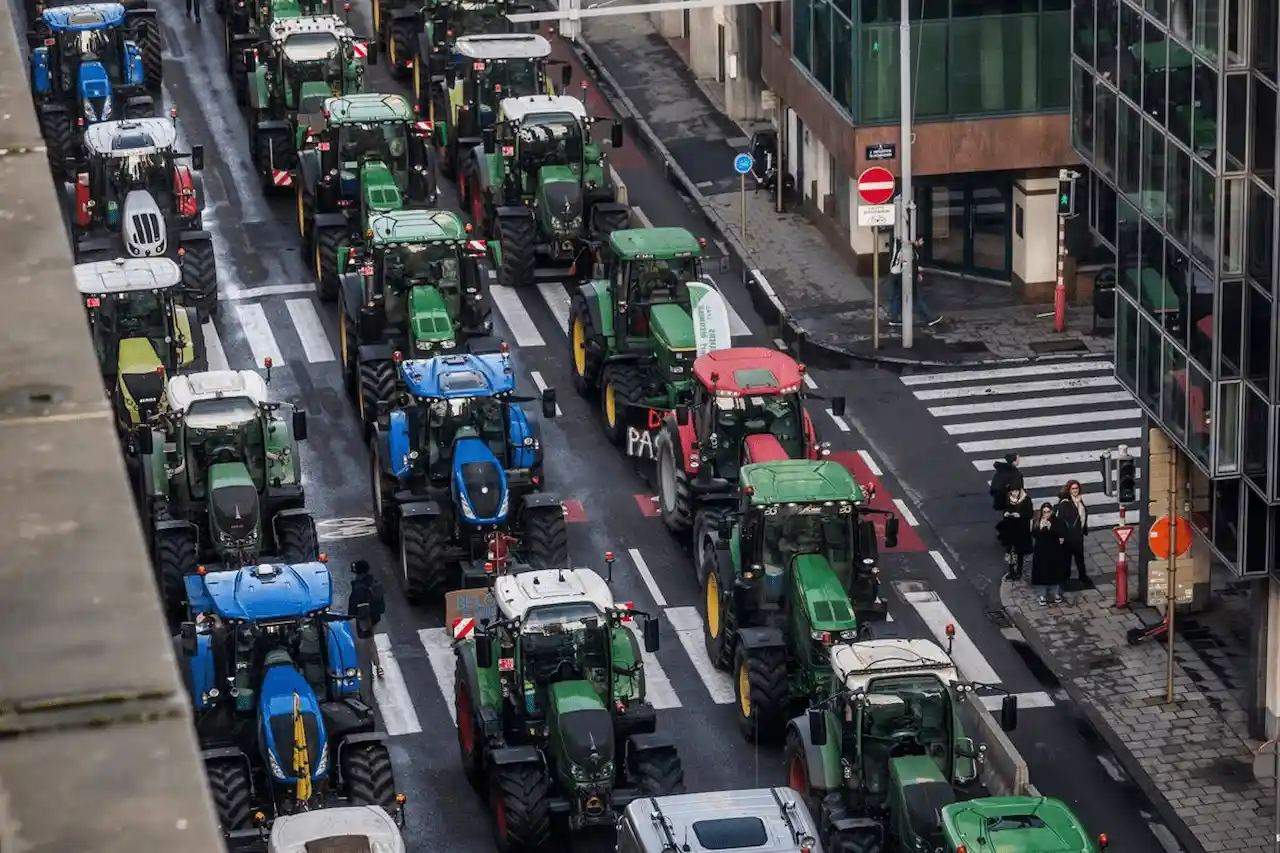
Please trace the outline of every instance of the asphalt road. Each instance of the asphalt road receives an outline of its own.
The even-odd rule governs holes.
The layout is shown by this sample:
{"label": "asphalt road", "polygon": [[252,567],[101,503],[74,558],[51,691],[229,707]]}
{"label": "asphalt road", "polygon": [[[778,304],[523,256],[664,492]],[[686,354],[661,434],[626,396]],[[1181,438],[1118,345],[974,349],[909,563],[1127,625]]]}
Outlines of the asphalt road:
{"label": "asphalt road", "polygon": [[[209,8],[200,27],[184,18],[179,4],[160,6],[166,41],[166,105],[176,106],[187,142],[206,145],[207,226],[215,236],[224,311],[208,333],[211,367],[252,368],[272,357],[271,386],[280,398],[301,405],[310,417],[309,438],[302,451],[309,497],[334,574],[339,605],[345,601],[350,561],[369,559],[390,593],[382,643],[387,677],[377,685],[378,702],[392,742],[399,786],[407,796],[409,850],[492,850],[486,818],[460,771],[452,722],[452,663],[441,612],[409,608],[398,594],[395,557],[372,536],[367,450],[342,387],[333,310],[319,303],[294,227],[292,198],[265,198],[249,161],[247,132],[223,66],[221,22]],[[570,392],[565,289],[553,285],[519,292],[494,288],[495,318],[500,333],[513,347],[522,394],[546,384],[560,389],[561,417],[543,425],[548,485],[570,503],[572,561],[602,569],[604,552],[616,552],[615,599],[664,614],[661,651],[647,664],[650,694],[660,709],[659,724],[678,740],[689,790],[715,790],[783,783],[780,753],[744,744],[732,720],[729,676],[715,671],[705,656],[691,561],[654,516],[648,485],[603,437],[594,406]],[[893,595],[891,613],[907,634],[940,636],[949,622],[959,627],[956,658],[966,677],[1023,695],[1024,710],[1016,740],[1032,764],[1032,778],[1044,791],[1076,802],[1092,831],[1106,831],[1125,850],[1159,849],[1127,790],[1081,749],[1075,721],[990,622],[978,591],[955,579],[954,560],[918,521],[893,471],[898,460],[877,455],[857,419],[835,419],[813,402],[819,429],[862,482],[878,484],[876,503],[899,512],[905,524],[900,548],[884,554],[883,565]],[[643,224],[682,225],[714,243],[715,238],[641,151],[626,147],[613,158]],[[768,338],[735,273],[719,274],[714,261],[708,266],[736,310],[735,341],[765,343]],[[367,77],[371,90],[402,91],[379,65]],[[851,384],[843,375],[814,373],[814,392]],[[592,112],[607,115],[608,107],[591,84],[586,95]],[[354,20],[368,20],[368,6],[357,2]],[[915,419],[895,425],[901,435],[916,429]],[[848,392],[854,417],[864,401]],[[451,188],[444,200],[457,210]]]}

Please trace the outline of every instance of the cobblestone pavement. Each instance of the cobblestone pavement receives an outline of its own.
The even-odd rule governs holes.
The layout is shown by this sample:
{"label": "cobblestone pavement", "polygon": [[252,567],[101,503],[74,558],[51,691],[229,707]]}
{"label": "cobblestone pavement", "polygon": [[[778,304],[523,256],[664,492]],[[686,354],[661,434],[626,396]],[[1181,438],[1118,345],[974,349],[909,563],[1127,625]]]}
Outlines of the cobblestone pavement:
{"label": "cobblestone pavement", "polygon": [[1092,534],[1086,553],[1096,589],[1068,593],[1066,604],[1041,607],[1033,590],[1026,583],[1003,583],[1001,604],[1021,633],[1110,745],[1136,783],[1167,812],[1163,816],[1185,847],[1216,853],[1260,852],[1272,848],[1274,783],[1255,781],[1251,766],[1258,743],[1247,736],[1247,717],[1234,692],[1205,663],[1182,635],[1175,642],[1175,702],[1166,705],[1167,653],[1163,638],[1132,646],[1127,643],[1127,631],[1158,623],[1161,616],[1143,605],[1124,611],[1114,609],[1116,542],[1109,532]]}

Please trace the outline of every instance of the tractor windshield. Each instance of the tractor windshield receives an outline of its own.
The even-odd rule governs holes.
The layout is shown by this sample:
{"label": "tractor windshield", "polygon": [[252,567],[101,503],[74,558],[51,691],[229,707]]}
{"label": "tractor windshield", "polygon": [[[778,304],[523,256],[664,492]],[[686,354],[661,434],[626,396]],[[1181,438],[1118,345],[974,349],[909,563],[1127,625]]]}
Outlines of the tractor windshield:
{"label": "tractor windshield", "polygon": [[339,57],[340,43],[335,34],[328,32],[316,32],[314,33],[300,33],[288,36],[283,44],[282,54],[289,63],[318,63]]}
{"label": "tractor windshield", "polygon": [[527,59],[502,59],[488,61],[479,73],[477,97],[482,110],[491,116],[496,115],[500,102],[504,99],[531,96],[545,93],[539,91],[539,77],[536,61]]}
{"label": "tractor windshield", "polygon": [[608,621],[590,601],[583,601],[530,608],[521,627],[526,679],[532,673],[540,683],[585,677],[603,682],[608,667]]}
{"label": "tractor windshield", "polygon": [[339,151],[344,164],[371,161],[380,161],[396,172],[407,172],[408,147],[406,126],[400,122],[387,122],[378,124],[348,124],[341,126],[338,136]]}
{"label": "tractor windshield", "polygon": [[638,259],[631,262],[628,301],[633,305],[664,303],[688,304],[690,300],[687,283],[698,280],[701,274],[698,258],[689,257],[669,259]]}
{"label": "tractor windshield", "polygon": [[873,678],[867,687],[868,702],[863,733],[880,741],[893,757],[912,755],[927,755],[937,760],[944,773],[950,774],[949,759],[952,746],[951,696],[948,688],[936,676],[925,674]]}
{"label": "tractor windshield", "polygon": [[121,199],[131,190],[142,189],[151,192],[158,204],[163,204],[171,189],[165,153],[154,151],[150,153],[126,153],[116,155],[110,162],[108,168],[108,177],[115,197]]}
{"label": "tractor windshield", "polygon": [[264,485],[266,455],[264,439],[257,407],[247,398],[220,398],[194,401],[187,410],[185,421],[188,452],[189,476],[194,495],[197,490],[203,490],[206,478],[204,469],[219,463],[243,462],[258,490]]}
{"label": "tractor windshield", "polygon": [[100,29],[64,32],[60,34],[60,41],[67,67],[65,73],[70,74],[78,62],[95,62],[101,63],[111,82],[119,84],[123,80],[122,49],[119,30]]}
{"label": "tractor windshield", "polygon": [[474,431],[500,462],[506,459],[506,408],[503,401],[488,397],[473,397],[430,401],[426,425],[430,475],[432,479],[445,479],[449,476],[453,445],[461,430]]}
{"label": "tractor windshield", "polygon": [[791,458],[801,458],[804,452],[802,407],[798,394],[777,396],[715,397],[716,417],[716,431],[722,437],[716,449],[717,456],[723,456],[727,467],[735,466],[742,457],[741,441],[748,435],[773,435]]}
{"label": "tractor windshield", "polygon": [[387,283],[393,289],[407,289],[413,285],[428,284],[455,290],[460,286],[460,267],[456,249],[447,245],[436,243],[422,244],[401,244],[387,251],[384,266]]}
{"label": "tractor windshield", "polygon": [[148,291],[134,291],[113,296],[89,297],[90,302],[97,302],[97,307],[91,314],[94,339],[101,365],[114,364],[119,340],[147,338],[164,364],[171,366],[171,348],[176,342],[170,330],[170,318],[161,294]]}
{"label": "tractor windshield", "polygon": [[529,165],[539,167],[549,165],[579,165],[583,158],[583,135],[581,126],[575,117],[568,113],[531,114],[522,120],[519,133],[522,159]]}
{"label": "tractor windshield", "polygon": [[764,522],[762,534],[766,570],[785,572],[797,555],[814,554],[823,556],[835,572],[844,588],[848,589],[853,579],[853,559],[856,541],[853,524],[855,517],[852,503],[842,503],[829,507],[819,504],[772,505],[764,508]]}

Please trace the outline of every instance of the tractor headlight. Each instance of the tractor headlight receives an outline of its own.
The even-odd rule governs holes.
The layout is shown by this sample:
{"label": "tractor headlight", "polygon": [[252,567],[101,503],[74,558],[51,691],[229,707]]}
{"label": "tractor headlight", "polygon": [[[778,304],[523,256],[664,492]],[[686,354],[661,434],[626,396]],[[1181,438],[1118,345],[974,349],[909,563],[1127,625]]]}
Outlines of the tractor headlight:
{"label": "tractor headlight", "polygon": [[534,439],[530,436],[526,436],[523,441],[523,445],[526,447],[534,447]]}
{"label": "tractor headlight", "polygon": [[329,758],[328,755],[328,749],[320,750],[320,754],[312,771],[312,778],[318,777],[326,772]]}
{"label": "tractor headlight", "polygon": [[509,502],[508,495],[504,493],[502,500],[498,509],[497,515],[499,518],[503,517],[507,514],[509,507]]}
{"label": "tractor headlight", "polygon": [[855,630],[847,630],[839,633],[839,638],[843,641],[856,641],[858,638],[858,632]]}
{"label": "tractor headlight", "polygon": [[465,518],[470,521],[474,521],[476,518],[474,511],[465,495],[460,495],[459,498],[460,507]]}
{"label": "tractor headlight", "polygon": [[345,676],[348,678],[355,678],[358,674],[358,670],[355,668],[347,668],[345,671]]}
{"label": "tractor headlight", "polygon": [[455,348],[456,344],[454,341],[443,341],[439,344],[442,350],[449,350]]}
{"label": "tractor headlight", "polygon": [[430,351],[432,347],[432,342],[428,341],[416,341],[415,348],[419,351]]}
{"label": "tractor headlight", "polygon": [[277,781],[284,781],[288,778],[282,769],[273,751],[268,750],[268,754],[269,768],[272,775]]}

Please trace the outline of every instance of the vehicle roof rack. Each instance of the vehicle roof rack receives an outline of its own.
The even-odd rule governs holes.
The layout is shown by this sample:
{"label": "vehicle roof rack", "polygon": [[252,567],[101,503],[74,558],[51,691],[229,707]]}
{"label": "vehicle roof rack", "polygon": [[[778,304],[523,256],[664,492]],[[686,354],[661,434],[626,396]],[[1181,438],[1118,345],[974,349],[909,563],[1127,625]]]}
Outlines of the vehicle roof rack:
{"label": "vehicle roof rack", "polygon": [[677,842],[670,822],[662,812],[656,798],[650,797],[650,801],[653,809],[650,816],[654,823],[659,826],[665,838],[664,851],[689,851],[688,845],[682,846]]}
{"label": "vehicle roof rack", "polygon": [[794,810],[795,806],[794,802],[789,803],[784,801],[779,795],[777,787],[771,787],[770,791],[780,810],[781,817],[786,824],[792,835],[794,843],[799,844],[804,835],[797,826],[794,819]]}

